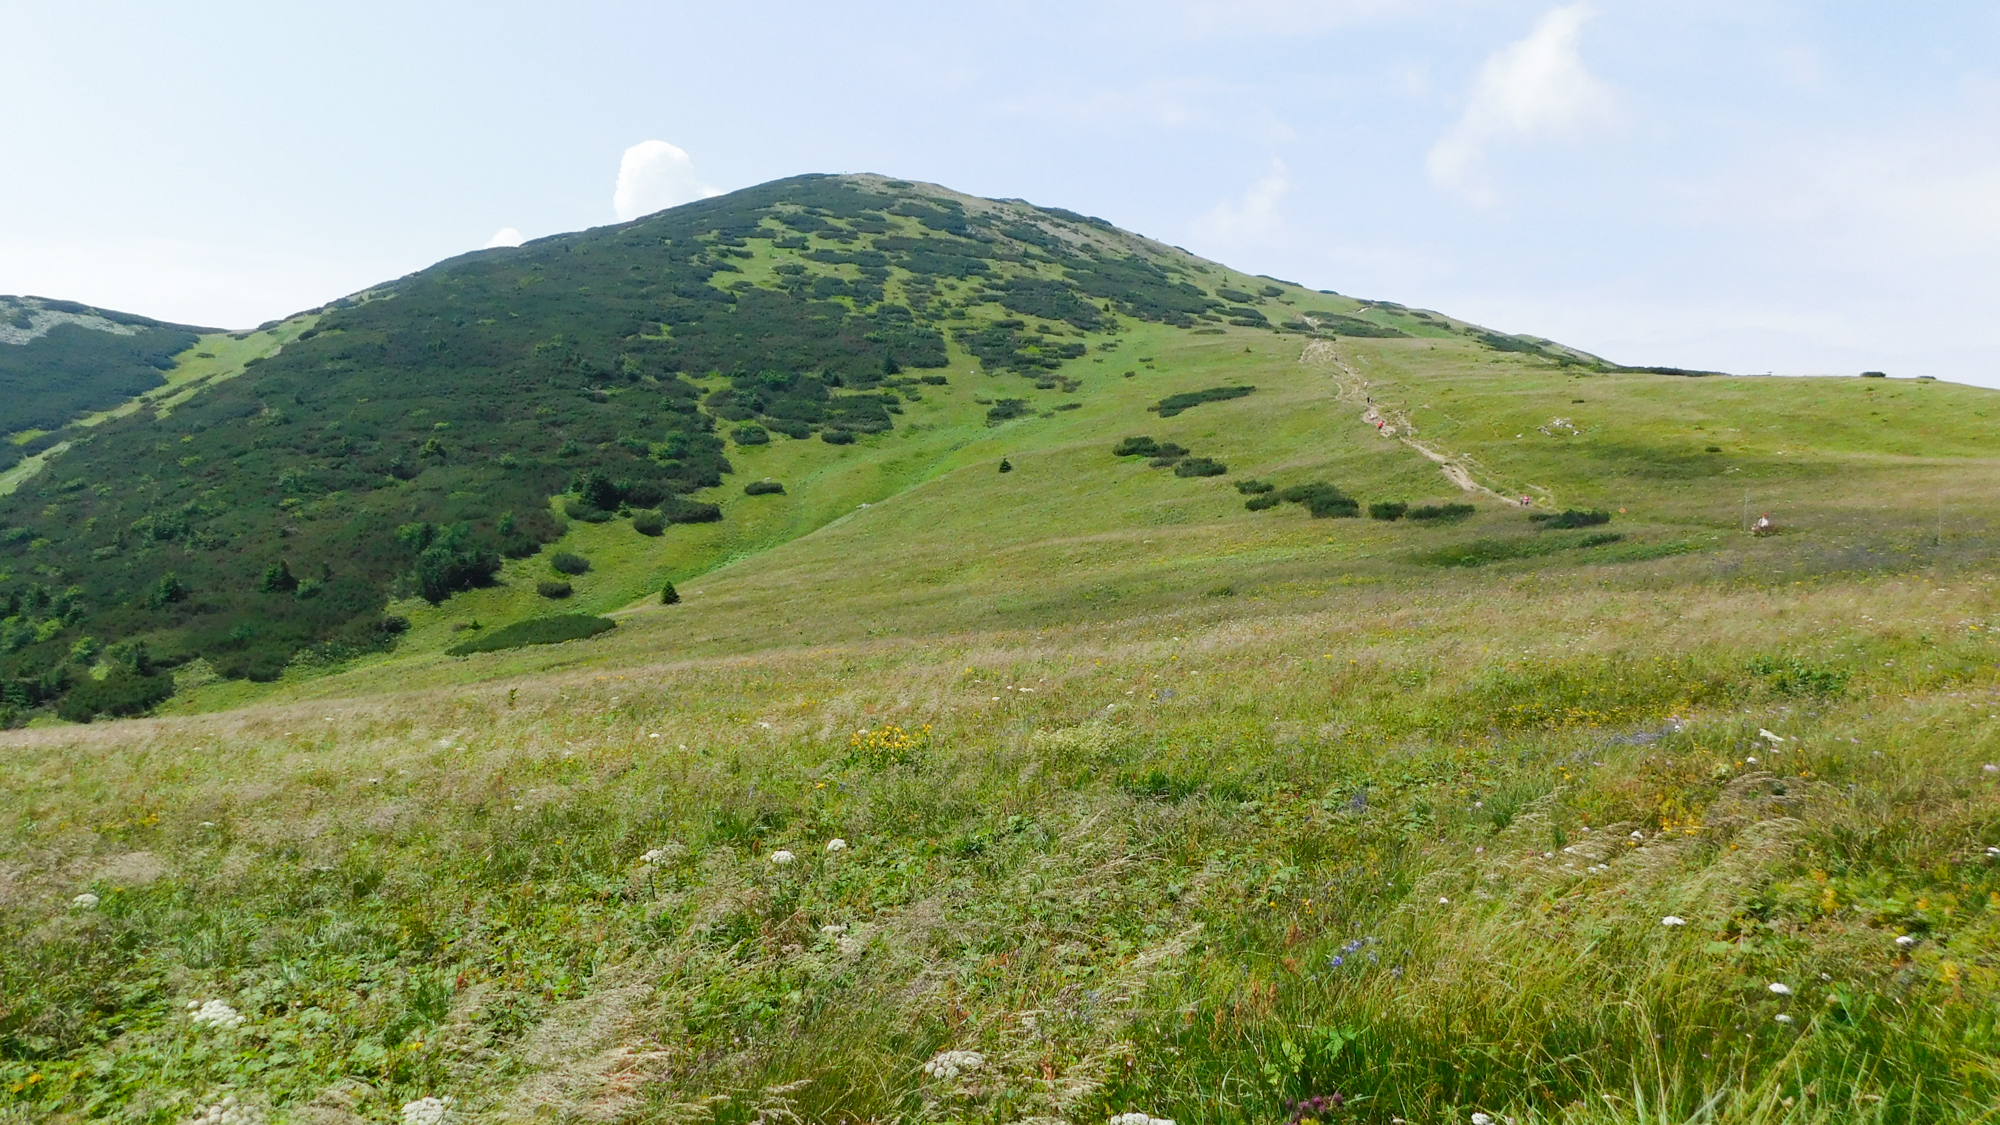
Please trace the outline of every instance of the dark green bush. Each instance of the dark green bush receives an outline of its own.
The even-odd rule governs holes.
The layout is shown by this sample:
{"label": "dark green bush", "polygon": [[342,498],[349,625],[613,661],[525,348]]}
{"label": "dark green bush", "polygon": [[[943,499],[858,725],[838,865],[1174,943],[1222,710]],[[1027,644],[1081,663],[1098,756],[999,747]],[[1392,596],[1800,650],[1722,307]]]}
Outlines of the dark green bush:
{"label": "dark green bush", "polygon": [[763,426],[751,423],[738,426],[732,433],[734,440],[740,445],[758,445],[770,443],[770,434]]}
{"label": "dark green bush", "polygon": [[573,498],[565,498],[562,505],[564,513],[568,518],[589,523],[605,523],[615,517],[615,512],[598,508],[586,502]]}
{"label": "dark green bush", "polygon": [[1273,492],[1276,487],[1267,482],[1252,479],[1237,482],[1236,487],[1239,493],[1247,495],[1260,495]]}
{"label": "dark green bush", "polygon": [[1133,436],[1121,440],[1114,448],[1114,456],[1156,456],[1158,451],[1158,443],[1148,436]]}
{"label": "dark green bush", "polygon": [[1009,459],[1003,457],[998,467],[998,472],[1003,473],[1009,473],[1014,470]]}
{"label": "dark green bush", "polygon": [[542,580],[537,583],[537,593],[544,598],[555,599],[564,599],[570,597],[573,592],[573,585],[568,580]]}
{"label": "dark green bush", "polygon": [[715,503],[688,500],[677,496],[668,498],[662,503],[661,512],[668,522],[678,524],[715,522],[721,519],[721,510]]}
{"label": "dark green bush", "polygon": [[1343,493],[1340,489],[1328,482],[1321,481],[1288,487],[1274,494],[1281,500],[1306,506],[1314,518],[1342,518],[1359,516],[1359,502]]}
{"label": "dark green bush", "polygon": [[1368,504],[1368,510],[1370,518],[1378,520],[1392,521],[1401,519],[1409,509],[1409,505],[1405,502],[1395,501],[1379,501]]}
{"label": "dark green bush", "polygon": [[785,489],[781,482],[770,480],[761,480],[747,483],[743,490],[746,495],[753,496],[784,494]]}
{"label": "dark green bush", "polygon": [[661,598],[661,603],[665,605],[671,605],[678,604],[682,599],[673,583],[667,582],[662,589]]}
{"label": "dark green bush", "polygon": [[1227,472],[1226,465],[1208,457],[1193,457],[1181,461],[1175,467],[1175,475],[1179,477],[1205,477],[1222,475]]}
{"label": "dark green bush", "polygon": [[190,593],[189,587],[172,572],[168,572],[161,577],[148,592],[145,601],[147,608],[157,609],[186,600]]}
{"label": "dark green bush", "polygon": [[1002,398],[995,402],[985,414],[988,425],[996,425],[1006,421],[1026,416],[1030,413],[1029,404],[1023,399]]}
{"label": "dark green bush", "polygon": [[565,550],[553,555],[550,560],[551,568],[560,573],[574,576],[588,572],[591,568],[590,560],[580,555]]}
{"label": "dark green bush", "polygon": [[1263,493],[1251,497],[1245,504],[1246,509],[1253,511],[1260,511],[1275,507],[1283,501],[1274,493]]}
{"label": "dark green bush", "polygon": [[822,431],[821,436],[824,443],[835,445],[849,445],[854,443],[856,439],[851,430],[830,428]]}
{"label": "dark green bush", "polygon": [[288,593],[298,589],[299,581],[291,572],[287,562],[281,560],[266,569],[260,584],[260,591],[268,593]]}
{"label": "dark green bush", "polygon": [[448,654],[461,656],[475,653],[497,651],[533,645],[550,644],[592,637],[615,628],[616,623],[606,618],[583,614],[571,614],[525,620],[489,632],[449,648]]}
{"label": "dark green bush", "polygon": [[948,377],[941,375],[925,375],[920,377],[921,382],[928,385],[941,386],[945,386],[949,384]]}
{"label": "dark green bush", "polygon": [[1237,398],[1247,396],[1257,389],[1253,386],[1242,385],[1227,387],[1217,387],[1171,395],[1148,409],[1159,414],[1162,418],[1171,417],[1200,404]]}
{"label": "dark green bush", "polygon": [[455,524],[427,537],[429,541],[417,558],[413,574],[420,595],[433,604],[438,604],[453,593],[490,584],[498,573],[501,564],[497,552],[476,540],[467,524]]}
{"label": "dark green bush", "polygon": [[1585,510],[1567,509],[1560,513],[1535,513],[1530,516],[1531,521],[1541,524],[1544,530],[1571,529],[1605,524],[1611,521],[1611,512],[1600,510]]}
{"label": "dark green bush", "polygon": [[89,722],[98,717],[126,717],[144,713],[172,695],[174,687],[171,675],[161,672],[146,674],[123,665],[114,668],[102,681],[83,676],[57,706],[57,716],[71,722]]}
{"label": "dark green bush", "polygon": [[1407,518],[1420,521],[1455,522],[1470,516],[1477,510],[1472,504],[1454,502],[1438,505],[1426,505],[1410,508],[1406,514]]}
{"label": "dark green bush", "polygon": [[640,510],[633,513],[631,523],[633,530],[648,537],[662,536],[667,522],[663,514],[657,511]]}

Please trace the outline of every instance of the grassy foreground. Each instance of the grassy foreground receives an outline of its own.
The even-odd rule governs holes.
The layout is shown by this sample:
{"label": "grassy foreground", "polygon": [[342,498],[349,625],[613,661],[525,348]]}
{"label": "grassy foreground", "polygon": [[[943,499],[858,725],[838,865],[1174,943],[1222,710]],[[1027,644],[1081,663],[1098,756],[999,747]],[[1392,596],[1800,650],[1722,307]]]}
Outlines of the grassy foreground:
{"label": "grassy foreground", "polygon": [[[420,1096],[450,1097],[464,1120],[811,1121],[1102,1119],[1130,1110],[1185,1121],[1287,1121],[1291,1100],[1341,1094],[1329,1121],[1463,1121],[1475,1110],[1519,1121],[1982,1121],[1995,1106],[1993,925],[2000,914],[1996,772],[1992,578],[1942,570],[1766,585],[1709,581],[1666,591],[1584,576],[1362,590],[1287,613],[1155,614],[1110,624],[723,657],[470,687],[8,736],[4,1090],[11,1120],[186,1120],[230,1094],[285,1121],[387,1121]],[[216,999],[243,1017],[236,1027],[198,1024],[189,1008]],[[945,1051],[976,1052],[976,1065],[923,1067]]]}

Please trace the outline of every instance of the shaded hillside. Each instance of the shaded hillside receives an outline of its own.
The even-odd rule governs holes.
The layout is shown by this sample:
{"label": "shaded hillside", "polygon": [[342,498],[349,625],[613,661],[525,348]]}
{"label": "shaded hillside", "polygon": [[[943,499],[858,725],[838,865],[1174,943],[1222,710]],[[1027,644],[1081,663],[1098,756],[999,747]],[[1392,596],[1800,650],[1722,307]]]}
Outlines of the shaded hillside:
{"label": "shaded hillside", "polygon": [[[107,409],[162,384],[175,355],[193,346],[202,330],[60,300],[32,297],[0,296],[0,435],[54,430],[88,412]],[[0,472],[45,445],[29,442],[0,442]]]}

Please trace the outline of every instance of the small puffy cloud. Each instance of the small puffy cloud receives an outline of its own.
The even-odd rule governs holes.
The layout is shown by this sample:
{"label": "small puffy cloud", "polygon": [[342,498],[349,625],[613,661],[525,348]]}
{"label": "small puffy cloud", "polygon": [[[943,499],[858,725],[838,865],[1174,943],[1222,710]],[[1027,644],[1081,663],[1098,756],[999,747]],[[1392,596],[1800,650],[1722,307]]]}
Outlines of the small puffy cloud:
{"label": "small puffy cloud", "polygon": [[627,221],[662,209],[721,194],[719,190],[698,181],[689,154],[676,146],[660,140],[648,140],[625,149],[614,191],[613,206],[619,221]]}
{"label": "small puffy cloud", "polygon": [[1614,96],[1610,88],[1587,70],[1579,53],[1582,27],[1592,13],[1588,3],[1575,3],[1548,11],[1528,36],[1492,55],[1483,66],[1463,115],[1430,150],[1427,165],[1432,182],[1481,203],[1491,203],[1491,193],[1485,183],[1484,158],[1490,147],[1507,142],[1573,138],[1615,119]]}
{"label": "small puffy cloud", "polygon": [[1226,242],[1241,242],[1266,236],[1276,231],[1280,226],[1279,203],[1293,188],[1287,169],[1282,160],[1274,159],[1269,173],[1250,186],[1239,200],[1224,200],[1194,223],[1196,232],[1205,238]]}
{"label": "small puffy cloud", "polygon": [[520,246],[526,239],[517,229],[510,227],[503,227],[498,231],[486,242],[482,248],[507,248]]}

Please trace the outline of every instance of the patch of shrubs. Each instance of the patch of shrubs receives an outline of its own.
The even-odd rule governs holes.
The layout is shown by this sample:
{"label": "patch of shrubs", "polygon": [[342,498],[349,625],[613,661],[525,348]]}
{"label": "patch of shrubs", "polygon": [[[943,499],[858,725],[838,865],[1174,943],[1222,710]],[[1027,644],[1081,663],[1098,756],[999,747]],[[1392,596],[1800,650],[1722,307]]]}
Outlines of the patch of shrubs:
{"label": "patch of shrubs", "polygon": [[751,423],[738,426],[733,432],[734,440],[740,445],[755,445],[768,444],[770,440],[770,433],[764,426]]}
{"label": "patch of shrubs", "polygon": [[1026,416],[1030,413],[1029,405],[1026,400],[1018,399],[1004,398],[996,401],[987,411],[986,420],[989,425],[997,425],[1010,420]]}
{"label": "patch of shrubs", "polygon": [[689,500],[677,496],[666,498],[661,507],[661,513],[668,522],[679,524],[716,522],[721,519],[721,509],[714,503]]}
{"label": "patch of shrubs", "polygon": [[542,580],[537,583],[537,593],[544,598],[559,600],[570,597],[573,592],[573,585],[568,580]]}
{"label": "patch of shrubs", "polygon": [[1359,501],[1348,496],[1331,483],[1320,481],[1285,488],[1274,494],[1282,501],[1305,505],[1314,518],[1349,518],[1359,516]]}
{"label": "patch of shrubs", "polygon": [[852,445],[856,440],[852,430],[830,428],[822,431],[821,436],[824,443],[835,445]]}
{"label": "patch of shrubs", "polygon": [[1543,530],[1570,529],[1602,525],[1611,521],[1611,513],[1601,510],[1585,510],[1567,509],[1560,513],[1534,513],[1529,517],[1532,522],[1541,524]]}
{"label": "patch of shrubs", "polygon": [[1368,504],[1369,517],[1376,520],[1393,521],[1401,519],[1409,509],[1409,505],[1405,502],[1397,501],[1379,501]]}
{"label": "patch of shrubs", "polygon": [[1773,693],[1790,696],[1838,696],[1844,692],[1851,677],[1850,672],[1803,661],[1795,657],[1783,658],[1759,657],[1749,662],[1749,669],[1755,674],[1767,678]]}
{"label": "patch of shrubs", "polygon": [[1254,479],[1236,482],[1236,487],[1239,492],[1246,495],[1262,495],[1274,491],[1275,486],[1263,481]]}
{"label": "patch of shrubs", "polygon": [[1190,457],[1179,462],[1175,467],[1175,476],[1180,477],[1205,477],[1222,475],[1227,472],[1226,465],[1208,457]]}
{"label": "patch of shrubs", "polygon": [[89,722],[98,717],[127,717],[145,713],[172,695],[174,688],[172,676],[163,672],[146,673],[121,663],[101,681],[85,676],[59,702],[56,709],[59,717],[70,722]]}
{"label": "patch of shrubs", "polygon": [[920,377],[920,382],[927,385],[941,386],[945,386],[949,384],[949,380],[946,376],[938,375],[925,375]]}
{"label": "patch of shrubs", "polygon": [[610,619],[584,614],[569,614],[521,621],[492,631],[447,649],[448,654],[461,656],[475,653],[497,651],[533,645],[550,644],[592,637],[615,628],[617,624]]}
{"label": "patch of shrubs", "polygon": [[1172,466],[1181,458],[1187,456],[1189,452],[1186,448],[1174,443],[1159,443],[1155,450],[1153,458],[1149,461],[1149,465],[1156,468]]}
{"label": "patch of shrubs", "polygon": [[1114,448],[1114,455],[1122,457],[1129,456],[1144,456],[1149,457],[1157,455],[1158,443],[1148,436],[1133,436],[1121,440]]}
{"label": "patch of shrubs", "polygon": [[785,494],[783,483],[771,480],[760,480],[748,483],[744,488],[745,495],[753,496]]}
{"label": "patch of shrubs", "polygon": [[1227,400],[1247,396],[1257,389],[1253,386],[1217,387],[1171,395],[1148,409],[1159,414],[1162,418],[1171,417],[1203,403]]}
{"label": "patch of shrubs", "polygon": [[1246,509],[1253,511],[1261,511],[1275,507],[1282,502],[1273,491],[1252,496],[1245,504]]}
{"label": "patch of shrubs", "polygon": [[588,559],[572,552],[564,551],[554,554],[550,561],[551,568],[560,573],[573,576],[585,573],[592,569]]}
{"label": "patch of shrubs", "polygon": [[1472,504],[1454,502],[1438,505],[1424,505],[1411,508],[1405,513],[1408,519],[1420,521],[1443,522],[1454,522],[1469,517],[1477,510]]}
{"label": "patch of shrubs", "polygon": [[631,524],[635,532],[650,537],[657,537],[663,534],[667,522],[662,512],[641,510],[633,512]]}

